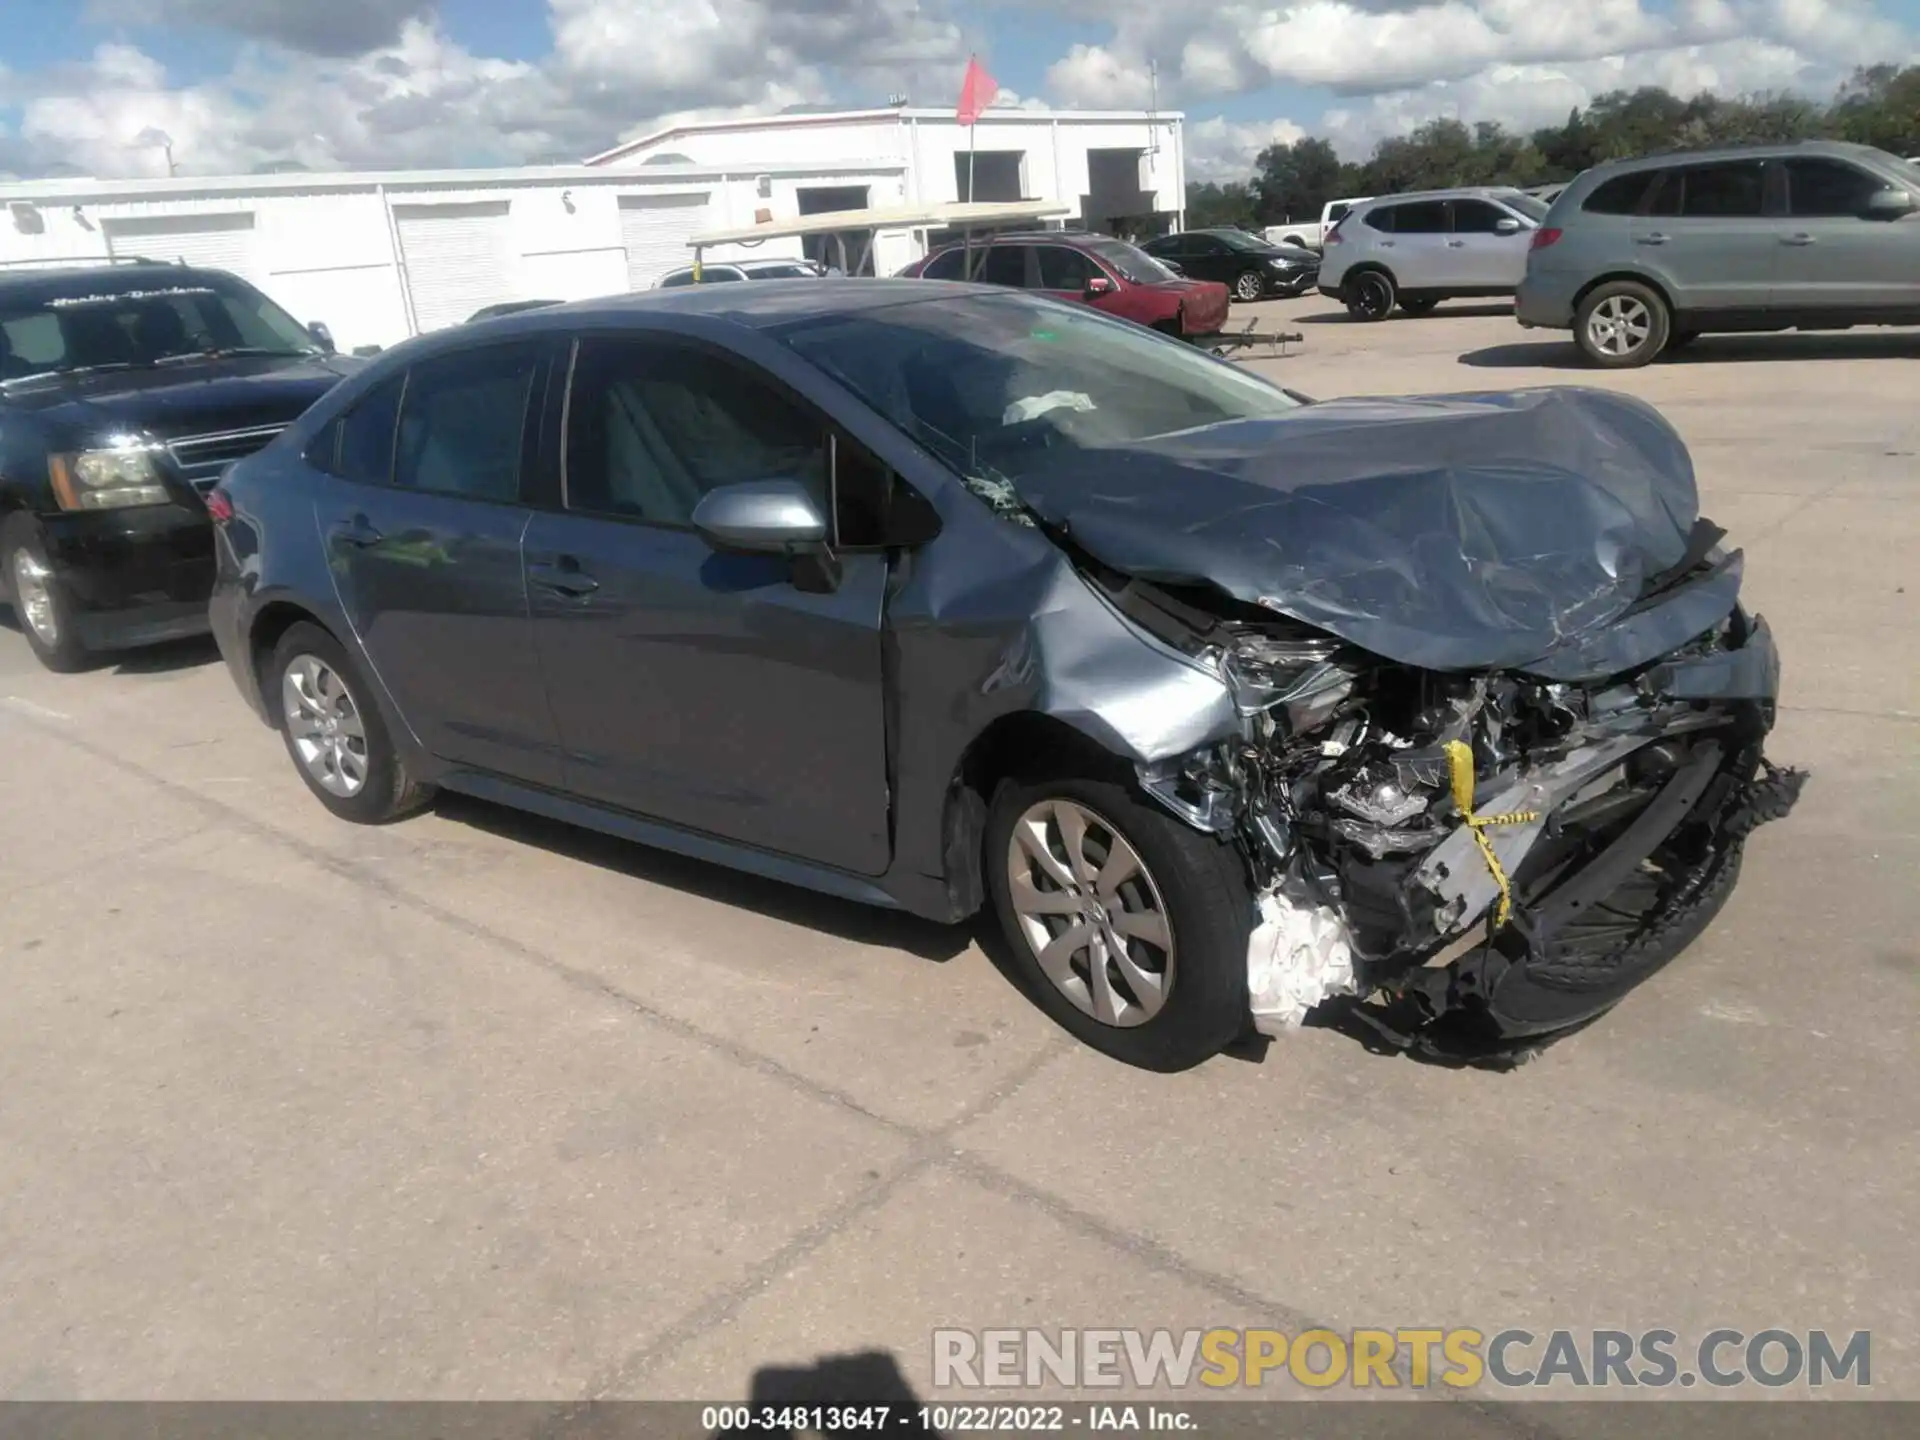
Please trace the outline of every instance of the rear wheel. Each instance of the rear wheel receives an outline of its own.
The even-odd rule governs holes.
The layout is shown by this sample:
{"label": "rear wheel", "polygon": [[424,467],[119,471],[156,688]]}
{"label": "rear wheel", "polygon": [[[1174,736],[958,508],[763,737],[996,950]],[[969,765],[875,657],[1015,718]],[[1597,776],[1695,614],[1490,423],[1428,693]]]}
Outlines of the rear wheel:
{"label": "rear wheel", "polygon": [[31,515],[16,511],[0,528],[0,581],[21,630],[36,658],[49,670],[67,674],[87,668],[95,656],[78,638],[72,607],[61,580],[54,572],[38,527]]}
{"label": "rear wheel", "polygon": [[1391,276],[1381,270],[1366,270],[1350,277],[1345,281],[1346,309],[1353,320],[1364,322],[1376,322],[1384,320],[1391,314],[1397,299],[1397,288]]}
{"label": "rear wheel", "polygon": [[405,769],[358,669],[334,637],[316,625],[294,624],[279,641],[269,668],[267,696],[275,711],[289,754],[307,787],[337,817],[362,824],[381,824],[417,810],[431,800],[432,789],[413,780]]}
{"label": "rear wheel", "polygon": [[1665,302],[1653,289],[1634,281],[1610,281],[1595,288],[1580,302],[1575,315],[1575,341],[1589,361],[1603,368],[1634,368],[1648,364],[1668,343],[1671,321]]}
{"label": "rear wheel", "polygon": [[1121,784],[1092,779],[1064,778],[1002,785],[988,815],[985,858],[994,909],[1025,989],[1058,1023],[1089,1045],[1125,1063],[1158,1071],[1182,1070],[1201,1063],[1241,1036],[1250,1023],[1247,993],[1247,948],[1252,922],[1252,903],[1243,863],[1232,846],[1192,830]]}
{"label": "rear wheel", "polygon": [[1251,302],[1259,300],[1265,292],[1265,278],[1261,271],[1253,268],[1242,272],[1235,280],[1233,290],[1235,298],[1244,302]]}

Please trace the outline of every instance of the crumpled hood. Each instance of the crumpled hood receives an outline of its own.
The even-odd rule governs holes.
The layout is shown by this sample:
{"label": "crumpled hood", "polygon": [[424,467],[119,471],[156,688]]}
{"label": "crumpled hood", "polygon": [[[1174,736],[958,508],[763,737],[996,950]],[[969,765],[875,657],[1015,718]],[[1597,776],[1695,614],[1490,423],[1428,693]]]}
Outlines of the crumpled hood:
{"label": "crumpled hood", "polygon": [[1523,668],[1564,679],[1642,664],[1708,628],[1731,608],[1738,584],[1738,560],[1665,612],[1622,619],[1654,578],[1684,559],[1699,513],[1691,459],[1674,429],[1648,404],[1616,392],[1560,387],[1509,392],[1324,402],[1278,418],[1216,425],[1114,450],[1061,451],[1014,482],[1030,509],[1102,563],[1144,580],[1206,585],[1313,625],[1383,657],[1431,669]]}

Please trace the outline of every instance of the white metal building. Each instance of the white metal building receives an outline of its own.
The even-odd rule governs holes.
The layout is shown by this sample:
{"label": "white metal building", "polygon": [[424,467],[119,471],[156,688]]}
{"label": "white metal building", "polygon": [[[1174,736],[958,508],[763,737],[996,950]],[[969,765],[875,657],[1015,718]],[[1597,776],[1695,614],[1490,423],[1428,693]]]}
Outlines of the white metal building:
{"label": "white metal building", "polygon": [[[691,263],[690,238],[839,210],[930,209],[960,201],[1044,201],[1064,206],[1071,219],[1099,229],[1165,229],[1177,222],[1184,188],[1179,115],[993,110],[982,118],[970,167],[966,132],[948,111],[890,109],[681,126],[625,144],[580,166],[396,173],[293,174],[113,181],[62,179],[0,184],[0,261],[143,256],[218,266],[252,281],[304,322],[324,321],[343,349],[381,345],[461,321],[483,306],[515,299],[567,300],[649,288],[668,270]],[[880,235],[871,256],[876,273],[890,274],[923,254],[930,232],[913,228]],[[707,250],[705,260],[797,255],[819,248],[819,235],[756,240]]]}

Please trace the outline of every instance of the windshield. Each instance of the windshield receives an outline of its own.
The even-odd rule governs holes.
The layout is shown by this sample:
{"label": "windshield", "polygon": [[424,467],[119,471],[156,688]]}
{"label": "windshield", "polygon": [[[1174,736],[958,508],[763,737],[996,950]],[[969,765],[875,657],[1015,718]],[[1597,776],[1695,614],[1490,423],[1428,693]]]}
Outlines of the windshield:
{"label": "windshield", "polygon": [[1277,246],[1263,238],[1242,231],[1224,230],[1213,233],[1229,247],[1239,252],[1248,253],[1273,254],[1278,250]]}
{"label": "windshield", "polygon": [[973,482],[1012,482],[1059,452],[1123,447],[1136,441],[1225,422],[1273,416],[1295,409],[1299,403],[1267,382],[1180,342],[1082,307],[1013,293],[931,300],[797,322],[776,333],[788,347],[859,395],[867,404]]}
{"label": "windshield", "polygon": [[292,355],[323,353],[303,326],[251,287],[209,276],[188,276],[178,284],[158,284],[146,279],[138,287],[114,288],[109,277],[89,277],[80,281],[0,295],[0,381],[107,368],[122,369],[181,362],[202,356],[234,353]]}
{"label": "windshield", "polygon": [[1087,242],[1086,248],[1101,259],[1129,282],[1146,284],[1178,281],[1179,277],[1159,261],[1134,245],[1120,240],[1102,238]]}
{"label": "windshield", "polygon": [[1537,223],[1544,219],[1550,209],[1549,205],[1538,198],[1518,191],[1499,193],[1497,197],[1502,204]]}

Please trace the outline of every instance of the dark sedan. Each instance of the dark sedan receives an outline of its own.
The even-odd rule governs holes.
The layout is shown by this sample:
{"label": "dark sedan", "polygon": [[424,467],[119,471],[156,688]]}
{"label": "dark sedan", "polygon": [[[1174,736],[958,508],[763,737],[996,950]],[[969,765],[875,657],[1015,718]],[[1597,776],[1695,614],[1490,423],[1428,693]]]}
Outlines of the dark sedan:
{"label": "dark sedan", "polygon": [[1740,563],[1698,513],[1690,462],[1672,427],[1631,396],[1574,390],[1310,404],[1188,345],[1073,303],[934,281],[816,280],[703,287],[548,309],[428,337],[371,365],[216,487],[215,635],[234,678],[320,804],[349,821],[392,820],[444,787],[836,895],[951,922],[987,910],[1037,1002],[1088,1044],[1142,1067],[1192,1066],[1253,1029],[1278,1034],[1341,995],[1425,1044],[1443,1019],[1516,1045],[1594,1018],[1686,945],[1730,893],[1747,831],[1791,806],[1799,780],[1762,759],[1779,673],[1769,630],[1739,607]]}
{"label": "dark sedan", "polygon": [[1171,263],[1189,277],[1225,283],[1236,300],[1253,301],[1272,296],[1290,297],[1304,293],[1316,283],[1321,257],[1299,246],[1281,246],[1240,230],[1225,229],[1178,232],[1150,240],[1141,247],[1160,260]]}

